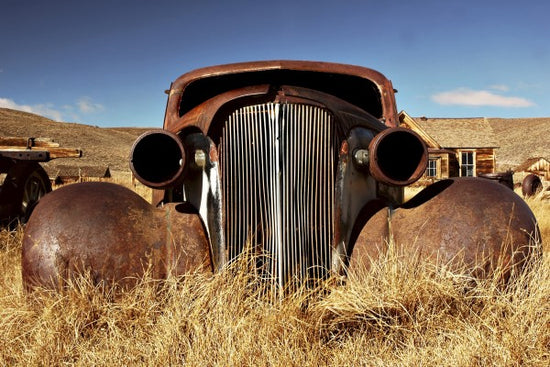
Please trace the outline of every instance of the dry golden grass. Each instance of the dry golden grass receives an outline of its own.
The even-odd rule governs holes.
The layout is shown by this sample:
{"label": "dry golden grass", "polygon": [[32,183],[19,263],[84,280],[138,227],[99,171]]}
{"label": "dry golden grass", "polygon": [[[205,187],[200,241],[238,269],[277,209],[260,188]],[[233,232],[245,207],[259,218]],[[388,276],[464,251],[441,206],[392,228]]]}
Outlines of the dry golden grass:
{"label": "dry golden grass", "polygon": [[0,233],[0,263],[2,267],[0,298],[0,365],[188,365],[192,366],[285,365],[461,366],[513,365],[546,366],[550,364],[550,261],[548,257],[550,233],[550,202],[530,201],[546,240],[545,259],[505,290],[492,278],[472,286],[471,280],[434,268],[428,264],[413,264],[390,255],[367,274],[355,274],[343,285],[325,284],[314,290],[303,289],[274,301],[267,294],[264,284],[247,270],[248,264],[245,260],[224,272],[213,276],[191,274],[182,279],[170,279],[160,283],[146,277],[136,288],[120,293],[91,285],[85,277],[75,282],[61,295],[44,291],[27,295],[22,291],[20,271],[21,231]]}
{"label": "dry golden grass", "polygon": [[543,244],[545,253],[550,253],[550,199],[545,199],[541,200],[541,197],[535,197],[533,198],[527,198],[525,199],[528,204],[531,208],[534,213],[535,213],[541,234],[541,238],[544,240]]}

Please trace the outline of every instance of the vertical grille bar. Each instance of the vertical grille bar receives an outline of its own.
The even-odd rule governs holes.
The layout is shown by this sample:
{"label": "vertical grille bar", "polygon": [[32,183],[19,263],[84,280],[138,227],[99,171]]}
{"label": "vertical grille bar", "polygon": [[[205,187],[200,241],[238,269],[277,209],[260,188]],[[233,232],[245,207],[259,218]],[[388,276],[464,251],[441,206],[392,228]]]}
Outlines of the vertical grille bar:
{"label": "vertical grille bar", "polygon": [[326,277],[330,268],[330,248],[334,230],[333,221],[334,163],[340,141],[336,134],[332,115],[322,108],[307,105],[268,103],[243,107],[233,112],[225,121],[220,146],[223,187],[225,226],[225,235],[230,259],[235,259],[248,245],[257,255],[257,269],[260,274],[273,279],[282,287],[294,278],[305,279]]}

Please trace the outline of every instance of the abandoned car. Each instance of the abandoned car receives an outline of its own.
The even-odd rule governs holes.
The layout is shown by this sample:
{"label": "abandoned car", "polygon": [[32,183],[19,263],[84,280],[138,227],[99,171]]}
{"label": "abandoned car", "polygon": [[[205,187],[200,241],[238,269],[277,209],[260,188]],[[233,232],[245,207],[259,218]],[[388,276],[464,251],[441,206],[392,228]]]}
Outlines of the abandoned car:
{"label": "abandoned car", "polygon": [[156,279],[196,270],[219,271],[248,249],[258,256],[257,269],[283,287],[294,279],[324,279],[334,274],[343,275],[351,269],[367,267],[394,242],[404,252],[485,272],[500,261],[511,268],[520,267],[537,251],[538,230],[532,212],[519,196],[502,185],[481,178],[454,178],[434,183],[411,200],[404,202],[404,187],[418,180],[427,169],[427,149],[419,135],[400,126],[392,83],[381,73],[364,67],[332,63],[301,61],[263,61],[208,67],[186,73],[170,84],[163,128],[145,133],[135,141],[130,158],[130,166],[136,178],[154,190],[152,204],[122,186],[106,183],[83,183],[66,186],[43,197],[25,227],[23,250],[23,281],[28,289],[38,286],[60,288],[64,281],[85,270],[96,280],[130,284],[147,270]]}

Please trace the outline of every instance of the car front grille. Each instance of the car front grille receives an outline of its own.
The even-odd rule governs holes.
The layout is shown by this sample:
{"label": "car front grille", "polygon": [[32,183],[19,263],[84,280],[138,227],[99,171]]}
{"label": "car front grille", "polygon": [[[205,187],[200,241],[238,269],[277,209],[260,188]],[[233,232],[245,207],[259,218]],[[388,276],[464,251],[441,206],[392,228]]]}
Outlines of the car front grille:
{"label": "car front grille", "polygon": [[229,259],[234,260],[248,247],[256,256],[256,267],[260,273],[284,286],[294,279],[300,280],[325,278],[328,274],[331,262],[331,245],[334,233],[334,199],[335,169],[341,137],[337,137],[333,115],[323,108],[309,105],[281,103],[267,103],[239,108],[228,116],[224,124],[220,146],[224,225],[224,235]]}

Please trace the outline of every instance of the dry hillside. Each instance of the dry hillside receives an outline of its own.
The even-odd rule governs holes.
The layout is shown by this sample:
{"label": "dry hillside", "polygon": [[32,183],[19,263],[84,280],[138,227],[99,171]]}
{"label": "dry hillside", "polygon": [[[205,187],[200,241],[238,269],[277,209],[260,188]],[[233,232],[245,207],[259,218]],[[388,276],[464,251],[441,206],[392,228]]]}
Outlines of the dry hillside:
{"label": "dry hillside", "polygon": [[82,149],[84,155],[79,159],[55,159],[44,165],[52,167],[57,165],[94,166],[109,166],[111,172],[129,172],[128,158],[131,147],[134,141],[139,135],[148,130],[144,128],[102,128],[94,126],[73,123],[57,122],[38,115],[4,108],[0,108],[0,136],[44,137],[51,138],[63,147],[78,148]]}
{"label": "dry hillside", "polygon": [[[148,129],[142,128],[101,128],[94,126],[73,123],[57,122],[38,115],[7,109],[0,108],[0,136],[21,136],[44,137],[52,138],[65,147],[81,148],[84,156],[80,159],[59,159],[48,163],[49,166],[64,165],[93,166],[109,166],[112,172],[128,172],[128,157],[131,146],[136,138]],[[545,157],[550,160],[550,118],[518,118],[512,119],[490,118],[489,121],[493,130],[497,143],[500,147],[497,151],[497,166],[498,170],[512,169],[531,157]]]}

